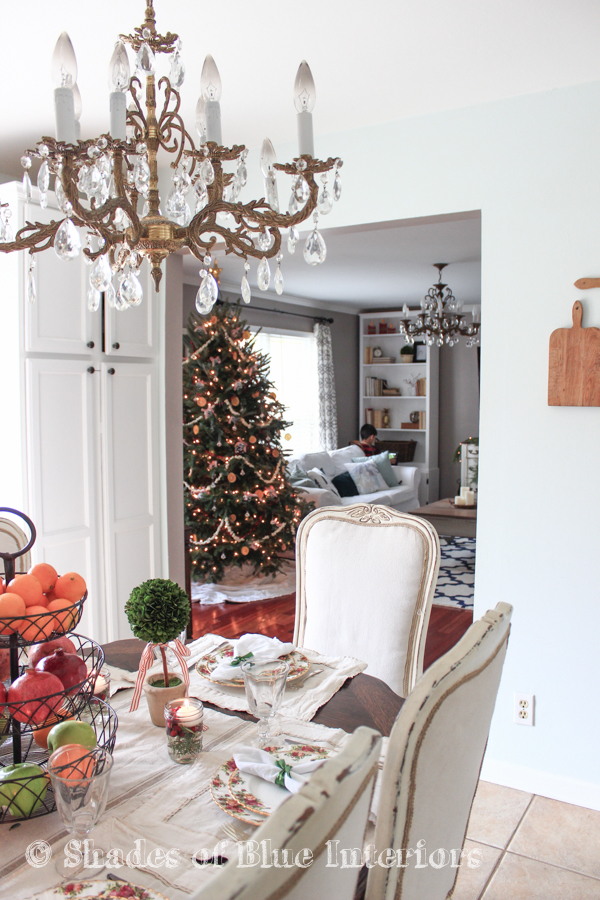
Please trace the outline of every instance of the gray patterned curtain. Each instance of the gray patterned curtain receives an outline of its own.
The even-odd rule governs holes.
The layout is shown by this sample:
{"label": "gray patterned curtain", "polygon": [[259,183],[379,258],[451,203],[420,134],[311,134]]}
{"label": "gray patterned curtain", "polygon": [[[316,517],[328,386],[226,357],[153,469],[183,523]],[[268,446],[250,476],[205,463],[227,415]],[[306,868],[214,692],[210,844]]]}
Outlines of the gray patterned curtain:
{"label": "gray patterned curtain", "polygon": [[319,401],[319,428],[321,445],[324,450],[337,450],[337,409],[331,337],[331,330],[329,325],[317,321],[314,326],[317,350]]}

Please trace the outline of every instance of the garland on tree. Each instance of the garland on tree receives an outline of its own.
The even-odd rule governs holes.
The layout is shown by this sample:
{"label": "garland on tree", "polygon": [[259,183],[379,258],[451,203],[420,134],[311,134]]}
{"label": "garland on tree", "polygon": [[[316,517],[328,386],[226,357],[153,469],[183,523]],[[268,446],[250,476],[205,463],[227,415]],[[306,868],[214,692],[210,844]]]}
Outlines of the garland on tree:
{"label": "garland on tree", "polygon": [[285,409],[277,399],[268,377],[269,361],[267,356],[255,350],[251,336],[240,319],[240,307],[222,303],[213,308],[210,315],[202,319],[192,313],[184,339],[188,354],[183,360],[184,457],[185,522],[193,531],[190,541],[192,579],[213,582],[220,581],[227,566],[251,563],[256,571],[266,574],[279,572],[283,561],[280,554],[294,547],[296,529],[300,519],[311,509],[286,480],[284,457],[279,435],[290,423],[283,418]]}

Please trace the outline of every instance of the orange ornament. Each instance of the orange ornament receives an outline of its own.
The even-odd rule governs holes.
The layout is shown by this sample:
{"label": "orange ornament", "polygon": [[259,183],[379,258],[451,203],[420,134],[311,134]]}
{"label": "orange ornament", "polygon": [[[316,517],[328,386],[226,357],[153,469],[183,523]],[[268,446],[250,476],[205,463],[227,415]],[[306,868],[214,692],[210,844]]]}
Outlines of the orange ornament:
{"label": "orange ornament", "polygon": [[275,400],[276,398],[276,394],[273,392],[269,392],[268,396],[272,399]]}
{"label": "orange ornament", "polygon": [[236,516],[235,514],[231,514],[229,517],[230,522],[235,522],[236,520]]}
{"label": "orange ornament", "polygon": [[247,546],[243,546],[241,549],[241,553],[245,556],[249,554],[249,549]]}
{"label": "orange ornament", "polygon": [[252,444],[254,444],[257,442],[257,438],[253,435],[252,434],[249,438],[249,442]]}
{"label": "orange ornament", "polygon": [[243,336],[245,340],[248,340],[251,336],[251,332],[247,330],[246,329],[243,333]]}
{"label": "orange ornament", "polygon": [[264,492],[261,490],[257,490],[256,489],[255,494],[258,499],[263,499],[264,495]]}
{"label": "orange ornament", "polygon": [[273,457],[277,458],[280,454],[279,450],[275,448],[270,452],[272,453]]}
{"label": "orange ornament", "polygon": [[227,478],[228,482],[233,483],[236,481],[236,476],[235,474],[230,472],[227,476]]}
{"label": "orange ornament", "polygon": [[83,597],[86,591],[86,583],[82,576],[74,572],[69,572],[59,577],[56,582],[55,589],[56,597],[67,600],[70,602],[76,602]]}
{"label": "orange ornament", "polygon": [[216,324],[217,322],[218,321],[216,316],[214,315],[213,315],[210,320],[211,324]]}
{"label": "orange ornament", "polygon": [[239,398],[236,396],[234,396],[231,401],[232,406],[236,407],[239,406],[240,402]]}
{"label": "orange ornament", "polygon": [[255,391],[252,395],[255,399],[259,397],[259,392],[257,391]]}
{"label": "orange ornament", "polygon": [[196,436],[199,432],[199,428],[198,425],[194,425],[193,428],[193,432]]}
{"label": "orange ornament", "polygon": [[207,399],[203,397],[199,397],[196,401],[199,406],[203,407],[207,405]]}

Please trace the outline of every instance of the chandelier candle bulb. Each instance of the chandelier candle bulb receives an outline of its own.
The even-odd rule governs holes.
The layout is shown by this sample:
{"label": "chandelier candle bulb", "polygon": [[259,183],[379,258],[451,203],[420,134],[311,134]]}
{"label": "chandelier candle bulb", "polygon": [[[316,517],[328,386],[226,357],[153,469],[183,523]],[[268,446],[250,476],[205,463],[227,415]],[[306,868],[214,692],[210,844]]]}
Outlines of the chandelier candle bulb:
{"label": "chandelier candle bulb", "polygon": [[208,54],[204,62],[201,77],[201,85],[202,93],[205,103],[205,118],[206,140],[215,142],[218,146],[222,146],[220,99],[222,91],[221,78],[212,55]]}
{"label": "chandelier candle bulb", "polygon": [[299,155],[309,155],[314,158],[314,143],[312,113],[316,99],[316,90],[312,74],[308,64],[304,59],[299,66],[294,85],[294,102],[297,112]]}
{"label": "chandelier candle bulb", "polygon": [[67,32],[62,32],[58,39],[53,53],[51,69],[52,79],[55,86],[54,96],[56,127],[56,140],[75,143],[76,139],[76,130],[75,107],[73,89],[77,80],[77,62],[73,47]]}

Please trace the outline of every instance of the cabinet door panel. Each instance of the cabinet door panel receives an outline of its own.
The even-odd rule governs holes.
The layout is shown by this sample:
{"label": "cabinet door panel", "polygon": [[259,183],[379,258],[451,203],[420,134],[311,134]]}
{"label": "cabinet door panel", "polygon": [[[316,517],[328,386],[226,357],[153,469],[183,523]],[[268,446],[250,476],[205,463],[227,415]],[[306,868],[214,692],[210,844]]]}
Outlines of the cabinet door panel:
{"label": "cabinet door panel", "polygon": [[114,368],[114,374],[109,374],[107,364],[102,365],[103,423],[103,467],[105,530],[105,575],[107,594],[109,640],[117,640],[132,636],[123,611],[124,605],[134,587],[145,580],[160,575],[159,530],[160,526],[159,495],[157,404],[156,397],[155,368],[152,364],[115,362],[110,368]]}
{"label": "cabinet door panel", "polygon": [[150,276],[150,266],[144,259],[139,276],[143,289],[143,300],[139,306],[120,311],[105,306],[105,352],[115,357],[137,357],[152,358],[157,355],[157,321],[158,295],[155,291],[154,284]]}
{"label": "cabinet door panel", "polygon": [[[87,308],[86,296],[88,267],[84,263],[82,254],[68,261],[59,259],[53,249],[35,255],[35,275],[37,294],[35,304],[25,303],[26,334],[26,351],[81,354],[88,353],[87,342],[93,338],[92,332],[95,327],[99,330],[99,312],[92,314]],[[62,220],[65,216],[59,209],[48,207],[44,209],[28,203],[25,207],[25,219],[46,224],[53,220]],[[29,255],[23,253],[23,263],[25,267],[24,282],[26,286]]]}
{"label": "cabinet door panel", "polygon": [[26,362],[27,412],[27,448],[31,515],[37,530],[37,540],[32,550],[33,562],[45,561],[50,563],[60,572],[77,571],[86,579],[89,596],[86,606],[86,634],[96,640],[106,640],[103,594],[98,562],[101,557],[102,535],[99,523],[97,468],[98,374],[88,374],[86,362],[77,360],[35,360]]}

